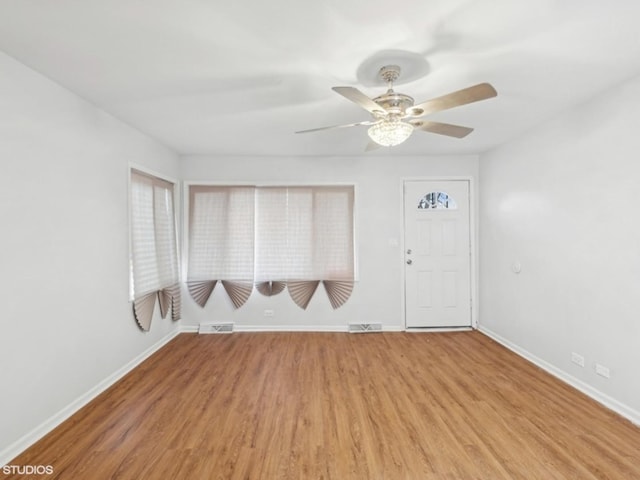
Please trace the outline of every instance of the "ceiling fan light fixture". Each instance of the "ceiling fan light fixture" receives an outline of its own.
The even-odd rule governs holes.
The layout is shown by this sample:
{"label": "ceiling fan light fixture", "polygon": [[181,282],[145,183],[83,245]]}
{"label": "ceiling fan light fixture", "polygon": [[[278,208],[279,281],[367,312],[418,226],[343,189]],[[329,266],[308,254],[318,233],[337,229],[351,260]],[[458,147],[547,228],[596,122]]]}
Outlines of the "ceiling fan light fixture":
{"label": "ceiling fan light fixture", "polygon": [[399,119],[385,119],[371,126],[368,130],[368,135],[373,141],[382,146],[394,146],[402,143],[409,138],[412,133],[414,128],[411,124],[404,122]]}

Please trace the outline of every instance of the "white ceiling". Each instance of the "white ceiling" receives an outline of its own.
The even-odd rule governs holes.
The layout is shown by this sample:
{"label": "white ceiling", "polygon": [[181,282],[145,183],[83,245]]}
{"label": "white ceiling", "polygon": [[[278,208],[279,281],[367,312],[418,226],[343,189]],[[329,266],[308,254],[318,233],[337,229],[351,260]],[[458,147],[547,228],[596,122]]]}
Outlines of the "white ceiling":
{"label": "white ceiling", "polygon": [[[0,49],[133,126],[183,154],[244,155],[361,155],[368,142],[366,126],[296,135],[296,130],[368,120],[369,113],[330,90],[335,85],[355,86],[371,97],[384,92],[385,86],[373,86],[357,73],[373,58],[395,50],[419,55],[428,64],[428,75],[409,82],[397,81],[396,90],[414,97],[417,103],[481,82],[491,82],[499,97],[432,115],[432,119],[476,128],[465,140],[417,132],[406,143],[392,149],[394,155],[478,153],[499,145],[570,107],[640,73],[640,3],[636,0],[440,0],[369,0],[365,2],[339,0],[0,0]],[[368,155],[390,154],[385,148]]]}

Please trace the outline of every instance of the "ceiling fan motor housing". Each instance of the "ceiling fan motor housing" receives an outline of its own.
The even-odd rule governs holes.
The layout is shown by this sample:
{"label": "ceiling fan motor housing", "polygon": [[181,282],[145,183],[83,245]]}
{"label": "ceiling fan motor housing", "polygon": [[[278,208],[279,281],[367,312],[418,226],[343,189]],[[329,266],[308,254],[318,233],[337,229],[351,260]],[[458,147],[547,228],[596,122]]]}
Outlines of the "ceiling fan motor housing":
{"label": "ceiling fan motor housing", "polygon": [[395,92],[393,89],[389,89],[386,93],[373,99],[373,101],[382,107],[386,112],[390,114],[403,115],[406,110],[414,105],[414,99],[407,95]]}
{"label": "ceiling fan motor housing", "polygon": [[386,93],[373,99],[373,101],[379,105],[389,114],[403,116],[406,110],[414,105],[414,99],[407,95],[393,91],[393,82],[399,78],[402,69],[397,65],[386,65],[381,68],[378,75],[387,83],[389,88]]}

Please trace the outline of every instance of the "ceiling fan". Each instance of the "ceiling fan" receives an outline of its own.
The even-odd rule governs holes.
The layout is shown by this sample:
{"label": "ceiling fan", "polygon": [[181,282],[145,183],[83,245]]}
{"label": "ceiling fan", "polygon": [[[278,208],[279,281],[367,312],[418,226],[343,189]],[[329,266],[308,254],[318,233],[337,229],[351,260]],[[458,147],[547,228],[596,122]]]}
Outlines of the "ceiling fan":
{"label": "ceiling fan", "polygon": [[494,97],[498,94],[489,83],[482,83],[460,90],[414,105],[414,99],[407,95],[393,90],[393,82],[399,78],[400,72],[400,67],[396,65],[388,65],[380,68],[379,75],[388,85],[387,92],[372,99],[354,87],[332,87],[334,91],[370,112],[373,118],[367,121],[342,125],[323,127],[299,131],[294,133],[307,133],[330,129],[360,126],[369,126],[368,135],[374,143],[370,143],[368,150],[383,146],[395,146],[405,141],[416,130],[458,138],[462,138],[473,132],[472,128],[444,123],[429,121],[422,119],[426,115]]}

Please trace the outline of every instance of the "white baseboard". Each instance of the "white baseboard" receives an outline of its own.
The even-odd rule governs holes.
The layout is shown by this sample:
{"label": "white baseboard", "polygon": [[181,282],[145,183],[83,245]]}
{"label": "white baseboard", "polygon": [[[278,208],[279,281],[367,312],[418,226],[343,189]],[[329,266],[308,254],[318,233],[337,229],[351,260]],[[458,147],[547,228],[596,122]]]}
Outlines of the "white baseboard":
{"label": "white baseboard", "polygon": [[406,330],[404,326],[399,325],[395,325],[387,326],[383,325],[382,330],[384,332],[405,332]]}
{"label": "white baseboard", "polygon": [[[234,326],[234,332],[310,332],[348,332],[348,325],[331,325],[327,326],[309,325],[241,325],[236,323]],[[181,328],[181,333],[198,333],[199,325],[183,325]],[[404,327],[400,326],[382,326],[382,332],[400,332],[404,331]]]}
{"label": "white baseboard", "polygon": [[552,375],[575,388],[604,406],[624,417],[636,425],[640,426],[640,413],[634,409],[605,394],[597,389],[549,363],[518,346],[496,333],[485,327],[480,326],[478,330],[515,353],[538,366]]}
{"label": "white baseboard", "polygon": [[54,415],[29,432],[12,444],[0,451],[0,466],[4,466],[75,413],[122,378],[128,373],[182,332],[182,328],[177,328],[171,332],[104,380]]}
{"label": "white baseboard", "polygon": [[347,332],[347,326],[345,325],[322,326],[306,325],[240,325],[236,324],[234,331],[239,332]]}
{"label": "white baseboard", "polygon": [[180,332],[178,333],[198,333],[199,329],[199,325],[181,325],[180,328]]}
{"label": "white baseboard", "polygon": [[408,332],[415,333],[443,333],[471,331],[474,329],[470,326],[466,326],[464,327],[409,327],[405,330]]}

